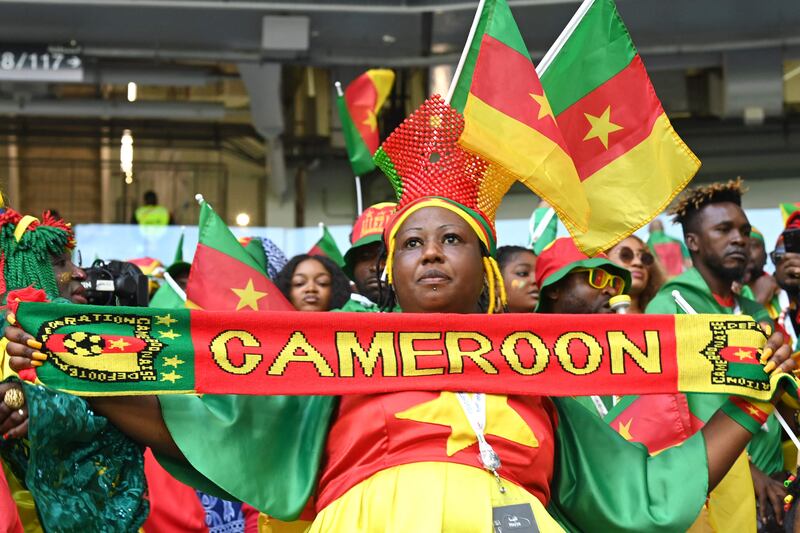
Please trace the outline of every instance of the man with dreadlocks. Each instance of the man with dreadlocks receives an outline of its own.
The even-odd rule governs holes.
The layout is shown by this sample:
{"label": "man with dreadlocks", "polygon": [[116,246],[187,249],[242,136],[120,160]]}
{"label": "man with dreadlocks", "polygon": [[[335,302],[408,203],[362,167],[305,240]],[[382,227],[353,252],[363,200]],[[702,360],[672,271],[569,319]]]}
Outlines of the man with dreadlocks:
{"label": "man with dreadlocks", "polygon": [[[745,191],[740,178],[726,183],[717,183],[688,190],[671,210],[675,222],[682,225],[685,241],[694,267],[667,282],[647,307],[646,312],[652,314],[679,314],[685,312],[676,302],[672,292],[677,291],[697,313],[733,314],[746,314],[761,322],[772,323],[766,309],[755,301],[735,294],[732,289],[732,283],[741,280],[748,264],[751,226],[741,205],[741,197]],[[763,523],[769,508],[773,508],[777,519],[781,520],[784,491],[781,484],[769,478],[752,462],[749,468],[744,454],[710,496],[707,515],[700,515],[717,531],[756,531],[754,487]],[[777,422],[772,415],[766,423],[767,431],[759,431],[747,449],[754,458],[768,458],[764,461],[755,461],[762,469],[776,457],[780,460],[780,433]],[[726,396],[703,394],[687,394],[688,405],[694,420],[701,426],[727,400]]]}
{"label": "man with dreadlocks", "polygon": [[[148,512],[140,448],[101,417],[94,414],[85,400],[18,380],[8,366],[5,340],[0,345],[0,411],[0,451],[11,491],[14,495],[24,531],[132,530],[140,526]],[[8,208],[0,212],[0,263],[3,267],[0,282],[0,300],[11,307],[19,289],[54,302],[87,303],[81,283],[86,277],[86,273],[72,262],[71,255],[76,242],[70,224],[45,213],[41,220]],[[38,367],[46,356],[35,351],[33,365]],[[27,344],[36,351],[42,348],[39,343],[32,341]]]}

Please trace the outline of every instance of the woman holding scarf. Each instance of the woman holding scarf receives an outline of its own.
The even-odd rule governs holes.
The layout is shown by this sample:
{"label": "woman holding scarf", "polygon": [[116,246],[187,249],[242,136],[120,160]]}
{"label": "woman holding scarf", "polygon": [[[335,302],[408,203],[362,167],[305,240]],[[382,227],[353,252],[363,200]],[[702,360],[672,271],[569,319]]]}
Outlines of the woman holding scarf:
{"label": "woman holding scarf", "polygon": [[[243,462],[234,450],[219,447],[204,453],[217,431],[236,432],[238,439],[251,441],[250,456],[277,454],[297,460],[297,448],[280,449],[281,433],[300,425],[307,428],[297,446],[321,446],[313,490],[317,516],[308,531],[428,531],[483,532],[512,529],[518,531],[624,531],[685,531],[699,512],[708,491],[720,480],[756,430],[733,411],[718,412],[702,431],[677,447],[651,458],[643,448],[630,444],[572,399],[414,391],[384,394],[346,396],[332,409],[331,426],[327,428],[328,410],[311,422],[300,411],[294,419],[275,420],[272,413],[261,413],[262,419],[249,418],[247,427],[229,419],[226,425],[187,416],[172,399],[133,398],[93,400],[96,407],[128,434],[160,451],[173,473],[204,488],[235,496],[277,516],[269,504],[277,499],[275,477],[289,491],[296,480]],[[496,247],[494,212],[513,181],[457,146],[464,119],[436,96],[425,103],[388,138],[375,158],[397,191],[399,206],[383,237],[387,250],[385,308],[397,303],[404,312],[481,314],[500,311],[506,299],[494,254]],[[7,332],[16,367],[27,366],[29,351],[24,344],[29,336],[16,327]],[[777,334],[767,342],[781,371],[792,371],[796,366]],[[232,471],[263,483],[241,483],[228,474]],[[186,439],[188,432],[202,426],[204,439]]]}

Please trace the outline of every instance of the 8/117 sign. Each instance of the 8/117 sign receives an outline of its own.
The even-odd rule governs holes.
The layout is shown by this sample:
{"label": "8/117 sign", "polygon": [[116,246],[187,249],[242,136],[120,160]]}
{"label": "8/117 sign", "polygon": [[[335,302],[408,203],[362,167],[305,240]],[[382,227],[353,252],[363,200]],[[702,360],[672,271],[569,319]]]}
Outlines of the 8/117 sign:
{"label": "8/117 sign", "polygon": [[28,47],[6,46],[0,45],[0,81],[34,81],[57,82],[83,82],[84,73],[82,57],[75,50],[65,49],[58,47]]}

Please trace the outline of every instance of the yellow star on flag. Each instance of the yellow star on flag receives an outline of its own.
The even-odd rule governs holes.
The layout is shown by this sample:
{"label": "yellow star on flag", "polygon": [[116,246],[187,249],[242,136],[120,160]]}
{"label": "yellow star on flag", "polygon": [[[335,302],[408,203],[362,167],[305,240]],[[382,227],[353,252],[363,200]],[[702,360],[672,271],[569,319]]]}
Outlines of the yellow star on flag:
{"label": "yellow star on flag", "polygon": [[548,100],[544,94],[538,95],[530,92],[530,96],[539,104],[539,110],[537,118],[539,121],[548,116],[555,120],[554,115]]}
{"label": "yellow star on flag", "polygon": [[602,143],[607,150],[608,148],[608,144],[609,134],[623,129],[624,128],[610,121],[610,104],[599,117],[587,113],[583,113],[591,126],[590,130],[586,135],[583,140],[586,141],[597,137]]}
{"label": "yellow star on flag", "polygon": [[368,126],[372,132],[375,132],[377,128],[377,116],[373,110],[370,109],[366,111],[368,114],[366,119],[361,123]]}
{"label": "yellow star on flag", "polygon": [[163,374],[161,380],[164,381],[168,381],[174,384],[176,381],[182,378],[182,376],[178,374],[174,371],[170,371],[170,372]]}
{"label": "yellow star on flag", "polygon": [[172,340],[176,338],[182,336],[178,333],[177,333],[170,329],[171,330],[165,331],[160,331],[156,332],[160,335],[161,338],[166,338]]}
{"label": "yellow star on flag", "polygon": [[237,303],[236,312],[245,307],[250,307],[253,311],[258,311],[258,300],[266,296],[268,292],[263,292],[255,290],[252,277],[250,278],[246,286],[242,289],[233,288],[231,289],[239,298],[239,302]]}
{"label": "yellow star on flag", "polygon": [[181,364],[185,362],[176,356],[172,356],[174,357],[166,357],[164,360],[164,366],[172,366],[176,368]]}
{"label": "yellow star on flag", "polygon": [[[451,427],[451,433],[447,441],[447,455],[451,456],[477,442],[477,438],[454,392],[442,392],[438,398],[412,407],[402,412],[394,414],[396,418]],[[538,440],[525,420],[512,408],[508,405],[506,396],[486,394],[486,435],[494,435],[522,445],[534,448],[539,446]]]}
{"label": "yellow star on flag", "polygon": [[741,360],[748,359],[752,357],[752,352],[744,349],[741,349],[735,352],[734,351],[734,355],[738,357]]}
{"label": "yellow star on flag", "polygon": [[632,424],[632,417],[628,422],[624,424],[621,422],[619,422],[618,428],[618,432],[626,441],[631,441],[633,438],[630,432],[630,428]]}
{"label": "yellow star on flag", "polygon": [[177,320],[172,318],[170,313],[166,315],[162,316],[155,316],[156,321],[156,325],[165,325],[169,327],[172,324],[177,322]]}
{"label": "yellow star on flag", "polygon": [[754,417],[761,417],[765,414],[755,407],[751,405],[747,407],[747,411]]}
{"label": "yellow star on flag", "polygon": [[108,347],[114,349],[124,350],[126,347],[130,346],[130,343],[126,342],[123,338],[120,338],[116,340],[110,340],[108,344]]}

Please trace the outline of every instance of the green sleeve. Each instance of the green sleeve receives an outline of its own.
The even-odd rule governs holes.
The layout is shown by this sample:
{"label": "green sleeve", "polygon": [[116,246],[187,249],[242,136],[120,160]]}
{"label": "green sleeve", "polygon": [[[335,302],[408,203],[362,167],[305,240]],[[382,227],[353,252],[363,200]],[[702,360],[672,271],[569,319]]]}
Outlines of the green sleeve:
{"label": "green sleeve", "polygon": [[770,476],[783,471],[784,465],[783,452],[781,444],[781,428],[773,413],[768,419],[766,431],[762,429],[756,433],[747,448],[753,464],[764,473]]}
{"label": "green sleeve", "polygon": [[605,532],[646,531],[650,533],[686,531],[694,522],[706,500],[708,486],[705,442],[701,432],[697,433],[679,446],[671,448],[651,457],[643,445],[626,441],[598,417],[570,398],[555,398],[559,418],[556,439],[555,472],[549,509],[568,531]]}
{"label": "green sleeve", "polygon": [[280,520],[293,520],[299,515],[316,486],[319,462],[324,449],[331,415],[336,405],[336,398],[325,396],[239,396],[229,395],[180,396],[160,396],[162,414],[171,435],[190,464],[178,462],[157,456],[160,463],[177,479],[184,483],[223,498],[243,501]]}
{"label": "green sleeve", "polygon": [[26,401],[29,411],[28,439],[4,441],[0,447],[3,457],[18,479],[22,480],[34,499],[38,516],[45,531],[77,532],[90,531],[136,533],[149,513],[142,450],[103,417],[95,415],[83,399],[39,386],[23,383]]}
{"label": "green sleeve", "polygon": [[648,304],[645,311],[646,314],[678,314],[682,313],[671,294],[665,291],[660,291]]}

